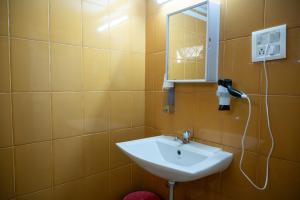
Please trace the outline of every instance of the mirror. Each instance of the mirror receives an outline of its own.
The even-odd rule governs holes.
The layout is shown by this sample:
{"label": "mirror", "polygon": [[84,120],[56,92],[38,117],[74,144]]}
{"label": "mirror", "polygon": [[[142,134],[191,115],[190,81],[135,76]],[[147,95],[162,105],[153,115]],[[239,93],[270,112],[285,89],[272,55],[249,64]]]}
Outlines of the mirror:
{"label": "mirror", "polygon": [[216,0],[212,1],[204,1],[201,3],[191,7],[172,13],[167,16],[167,44],[166,63],[167,81],[174,82],[185,82],[189,83],[200,82],[217,82],[218,78],[218,60],[220,13],[220,4]]}

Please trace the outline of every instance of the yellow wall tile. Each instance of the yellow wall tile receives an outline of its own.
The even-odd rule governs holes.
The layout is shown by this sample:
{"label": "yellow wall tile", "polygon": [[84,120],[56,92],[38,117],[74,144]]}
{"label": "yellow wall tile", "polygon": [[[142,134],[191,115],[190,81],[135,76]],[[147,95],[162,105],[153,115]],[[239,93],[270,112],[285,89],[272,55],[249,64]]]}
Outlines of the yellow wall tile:
{"label": "yellow wall tile", "polygon": [[146,126],[145,129],[145,137],[149,137],[156,136],[160,135],[161,132],[159,130]]}
{"label": "yellow wall tile", "polygon": [[0,94],[0,111],[1,109],[0,116],[0,133],[1,131],[0,140],[0,147],[4,147],[11,146],[12,144],[12,113],[11,102],[11,98],[10,94]]}
{"label": "yellow wall tile", "polygon": [[154,111],[155,107],[154,98],[153,92],[150,92],[146,91],[145,94],[145,125],[150,127],[154,127],[154,117],[153,117],[155,112]]}
{"label": "yellow wall tile", "polygon": [[48,24],[48,0],[9,0],[10,14],[10,28],[11,34],[15,37],[19,37],[32,39],[43,40],[48,40],[49,35]]}
{"label": "yellow wall tile", "polygon": [[159,23],[156,23],[156,24],[155,31],[156,29],[155,36],[155,51],[162,51],[166,49],[166,19],[165,14],[166,13],[162,12],[158,14],[157,17],[159,19]]}
{"label": "yellow wall tile", "polygon": [[[130,37],[131,44],[131,50],[134,52],[145,52],[146,35],[145,26],[146,26],[145,21],[145,16],[141,15],[143,16],[133,17],[133,19],[131,21],[131,29],[130,27],[131,34],[130,32],[131,38]],[[144,11],[145,7],[143,5],[142,8],[139,8],[141,12]],[[145,1],[140,1],[143,2]]]}
{"label": "yellow wall tile", "polygon": [[81,137],[71,137],[73,138],[62,139],[54,141],[53,147],[54,153],[54,184],[56,185],[70,181],[78,178],[83,177],[84,173],[83,164],[83,160],[82,141]]}
{"label": "yellow wall tile", "polygon": [[281,24],[287,24],[288,28],[290,28],[300,26],[300,20],[298,11],[300,8],[300,2],[296,0],[280,1],[282,0],[266,0],[266,11],[265,9],[266,17],[266,25],[267,27],[280,25]]}
{"label": "yellow wall tile", "polygon": [[131,60],[130,67],[129,71],[131,72],[131,85],[129,89],[132,90],[138,90],[143,91],[145,87],[145,54],[143,53],[132,53],[131,56]]}
{"label": "yellow wall tile", "polygon": [[238,37],[243,36],[248,36],[252,34],[250,33],[256,30],[261,29],[262,29],[264,24],[264,1],[258,0],[246,0],[241,3],[237,0],[227,0],[227,3],[225,17],[225,35],[226,39],[229,39]]}
{"label": "yellow wall tile", "polygon": [[[258,94],[260,91],[260,74],[262,67],[261,63],[257,63],[253,64],[251,61],[251,40],[250,36],[245,38],[242,38],[231,40],[226,41],[225,44],[224,65],[222,69],[222,77],[232,79],[233,81],[233,86],[237,88],[242,88],[243,91],[249,94],[250,93]],[[251,74],[251,76],[248,75]]]}
{"label": "yellow wall tile", "polygon": [[53,133],[53,138],[61,138],[80,135],[83,134],[83,128],[84,123],[83,112],[83,95],[80,93],[54,93],[52,96],[52,111]]}
{"label": "yellow wall tile", "polygon": [[110,92],[110,100],[109,98],[110,104],[110,130],[114,129],[129,128],[131,127],[132,119],[132,112],[133,108],[132,95],[130,92]]}
{"label": "yellow wall tile", "polygon": [[[154,123],[153,127],[160,130],[163,130],[163,132],[171,133],[175,131],[174,129],[175,121],[175,115],[171,113],[162,112],[167,101],[167,93],[165,92],[156,92],[152,94],[153,102],[153,116],[154,120],[153,123]],[[147,108],[146,111],[147,113]]]}
{"label": "yellow wall tile", "polygon": [[83,44],[84,46],[100,48],[108,48],[109,46],[109,17],[107,5],[103,5],[102,1],[100,1],[100,3],[88,1],[83,1],[82,5],[83,7]]}
{"label": "yellow wall tile", "polygon": [[146,89],[150,90],[154,90],[159,91],[162,89],[162,85],[165,71],[165,52],[158,52],[160,53],[156,53],[148,55],[147,56],[147,62],[148,62],[146,70],[146,74],[149,79],[147,83],[149,84],[150,82],[150,86]]}
{"label": "yellow wall tile", "polygon": [[84,182],[84,198],[87,199],[109,199],[109,173],[110,172],[106,171],[105,172],[91,176],[88,177],[83,180]]}
{"label": "yellow wall tile", "polygon": [[51,142],[41,142],[43,143],[38,143],[20,146],[15,148],[15,155],[16,187],[16,191],[18,195],[32,192],[37,191],[41,189],[46,188],[51,186],[52,174],[52,163],[51,146]]}
{"label": "yellow wall tile", "polygon": [[153,15],[153,14],[158,12],[162,7],[159,3],[158,5],[156,0],[146,0],[146,10],[147,16]]}
{"label": "yellow wall tile", "polygon": [[7,0],[1,0],[0,3],[0,35],[3,36],[7,36],[8,34],[8,7]]}
{"label": "yellow wall tile", "polygon": [[155,78],[154,79],[154,89],[157,90],[161,90],[163,81],[164,80],[165,68],[165,52],[162,52],[155,54],[154,58],[156,61],[153,73]]}
{"label": "yellow wall tile", "polygon": [[145,55],[142,53],[130,53],[122,52],[114,51],[116,52],[111,52],[111,56],[110,61],[111,59],[110,73],[111,89],[114,90],[120,91],[125,90],[125,91],[132,90],[144,90],[145,84]]}
{"label": "yellow wall tile", "polygon": [[83,81],[82,82],[83,77],[82,75],[83,71],[81,53],[81,48],[77,46],[73,46],[56,44],[51,44],[51,65],[52,91],[79,91],[82,89]]}
{"label": "yellow wall tile", "polygon": [[[235,101],[233,100],[231,104],[231,110],[228,112],[224,112],[220,113],[222,116],[222,124],[221,128],[222,134],[222,143],[225,145],[237,148],[241,148],[241,140],[242,136],[245,126],[248,115],[248,107],[247,102],[239,101]],[[256,152],[259,138],[259,126],[260,116],[261,98],[257,96],[250,96],[252,104],[252,113],[246,138],[245,147],[249,150]],[[216,110],[218,105],[216,103]]]}
{"label": "yellow wall tile", "polygon": [[146,18],[146,51],[147,53],[152,52],[154,51],[154,47],[155,33],[155,16],[153,15],[154,16],[150,16]]}
{"label": "yellow wall tile", "polygon": [[84,167],[86,175],[89,175],[97,173],[102,172],[109,169],[109,137],[108,133],[98,133],[100,134],[96,134],[88,135],[84,136],[82,140],[83,143]]}
{"label": "yellow wall tile", "polygon": [[146,51],[149,52],[157,52],[165,50],[166,46],[165,37],[166,39],[166,18],[165,13],[161,13],[163,12],[147,17],[146,32],[147,30],[146,39]]}
{"label": "yellow wall tile", "polygon": [[[300,56],[299,54],[300,50],[300,28],[294,28],[296,29],[287,30],[287,56],[286,60],[280,60],[269,62],[268,61],[267,65],[269,80],[269,94],[284,95],[295,95],[300,96],[300,88],[299,84],[296,84],[295,81],[298,78],[300,62],[299,64]],[[262,93],[265,94],[265,81],[263,73],[262,88]]]}
{"label": "yellow wall tile", "polygon": [[221,8],[220,13],[220,39],[221,41],[225,40],[225,19],[226,5],[226,1],[228,0],[220,0],[220,4]]}
{"label": "yellow wall tile", "polygon": [[116,50],[130,51],[131,38],[130,35],[130,26],[131,16],[128,10],[111,10],[109,15],[110,19],[109,21],[110,27],[110,48]]}
{"label": "yellow wall tile", "polygon": [[0,178],[1,176],[0,183],[1,187],[0,188],[0,198],[3,199],[9,199],[14,196],[14,175],[13,164],[14,160],[13,155],[13,150],[12,148],[8,148],[6,149],[2,148],[1,150],[0,148]]}
{"label": "yellow wall tile", "polygon": [[110,199],[113,200],[117,200],[121,199],[132,190],[131,187],[131,170],[130,166],[127,166],[112,170],[110,173],[110,180],[111,178],[110,186]]}
{"label": "yellow wall tile", "polygon": [[[128,10],[131,5],[131,1],[129,0],[110,0],[108,5],[110,6],[108,7],[112,10]],[[134,1],[136,0],[132,0]]]}
{"label": "yellow wall tile", "polygon": [[[254,199],[256,198],[257,190],[247,182],[247,181],[241,174],[239,170],[239,164],[240,150],[227,147],[223,150],[231,152],[235,155],[231,164],[227,170],[222,173],[222,192],[223,196],[230,197],[234,199],[248,199],[246,200]],[[247,173],[251,179],[255,180],[256,176],[256,163],[258,162],[258,158],[256,154],[249,152],[245,153],[243,169],[247,171]]]}
{"label": "yellow wall tile", "polygon": [[33,193],[32,193],[22,196],[17,197],[17,200],[52,200],[53,198],[53,194],[52,189],[45,189],[47,190],[43,190]]}
{"label": "yellow wall tile", "polygon": [[[110,1],[108,0],[93,0],[95,1],[91,1],[91,3],[95,3],[102,6],[107,6],[108,8]],[[88,2],[90,1],[88,0],[82,0]]]}
{"label": "yellow wall tile", "polygon": [[81,179],[79,180],[78,180],[70,182],[60,185],[54,187],[54,193],[53,195],[55,200],[75,199],[83,199],[85,198],[84,195],[83,180]]}
{"label": "yellow wall tile", "polygon": [[108,125],[108,97],[109,99],[108,93],[104,92],[86,92],[85,95],[84,109],[85,111],[85,133],[95,133],[100,132],[107,131]]}
{"label": "yellow wall tile", "polygon": [[77,44],[77,45],[81,44],[82,35],[81,24],[81,0],[50,0],[50,19],[51,21],[50,26],[51,36],[50,36],[52,41],[71,44]]}
{"label": "yellow wall tile", "polygon": [[47,93],[20,93],[16,94],[13,94],[13,115],[14,137],[14,144],[22,144],[35,142],[39,141],[50,140],[51,138],[51,127],[50,102],[51,96]]}
{"label": "yellow wall tile", "polygon": [[9,92],[10,90],[10,73],[9,56],[9,42],[7,37],[0,37],[0,92]]}
{"label": "yellow wall tile", "polygon": [[[296,150],[300,144],[300,138],[298,134],[298,125],[300,109],[299,107],[300,99],[299,97],[273,96],[269,98],[270,120],[272,130],[275,140],[276,144],[274,149],[273,156],[280,157],[278,158],[300,162],[300,157],[297,155]],[[262,107],[261,121],[260,126],[261,126],[260,141],[260,150],[263,154],[267,154],[269,150],[271,142],[267,126],[265,106]],[[262,99],[265,101],[265,98]]]}
{"label": "yellow wall tile", "polygon": [[130,140],[139,139],[144,137],[144,128],[142,127],[138,128],[126,129],[119,130],[115,130],[110,133],[110,168],[115,168],[120,166],[125,165],[130,163],[130,159],[116,146],[116,143]]}
{"label": "yellow wall tile", "polygon": [[133,188],[139,188],[137,189],[142,190],[143,188],[143,183],[144,173],[145,173],[144,169],[143,169],[136,164],[132,164],[131,168],[132,170],[132,182]]}
{"label": "yellow wall tile", "polygon": [[11,39],[11,60],[12,82],[12,91],[49,91],[49,78],[50,74],[49,65],[49,48],[48,43],[30,40],[16,39]]}
{"label": "yellow wall tile", "polygon": [[148,54],[147,56],[146,54],[145,65],[145,90],[148,91],[152,90],[154,86],[153,78],[152,67],[150,66],[153,66],[154,59],[152,59],[153,55],[154,54]]}
{"label": "yellow wall tile", "polygon": [[76,199],[109,199],[109,173],[107,170],[106,172],[100,173],[90,176],[77,180],[73,181],[60,185],[54,187],[53,198],[53,199],[57,200]]}
{"label": "yellow wall tile", "polygon": [[135,127],[140,126],[144,126],[145,122],[145,92],[135,92],[133,93],[132,94],[133,98],[133,102],[132,121],[132,126]]}
{"label": "yellow wall tile", "polygon": [[[276,158],[272,158],[270,162],[270,177],[269,181],[270,183],[268,188],[264,191],[259,193],[257,199],[298,199],[300,196],[298,188],[299,188],[300,184],[298,177],[300,176],[300,167],[299,162],[293,162]],[[261,156],[259,160],[258,175],[258,183],[263,186],[264,183],[265,169],[265,165],[266,157]]]}
{"label": "yellow wall tile", "polygon": [[109,66],[110,60],[110,54],[107,50],[103,50],[90,48],[84,48],[83,51],[83,59],[85,75],[85,89],[88,90],[109,90],[110,88]]}
{"label": "yellow wall tile", "polygon": [[218,110],[218,99],[216,98],[214,93],[210,94],[204,93],[198,93],[200,94],[196,94],[196,102],[207,102],[205,103],[196,103],[196,110],[194,126],[195,126],[195,137],[200,138],[207,141],[213,141],[211,142],[221,143],[222,139],[221,127],[222,123],[222,116],[220,112]]}
{"label": "yellow wall tile", "polygon": [[130,59],[130,53],[118,51],[112,51],[110,55],[111,64],[110,67],[110,73],[111,89],[120,91],[123,90],[130,90],[132,78],[132,73],[130,70],[131,66]]}
{"label": "yellow wall tile", "polygon": [[[195,98],[196,100],[196,95],[192,93],[181,93],[177,92],[175,97],[176,107],[176,114],[174,117],[174,125],[175,130],[182,132],[187,129],[190,129],[194,127],[194,123],[196,103]],[[167,99],[163,100],[167,103]],[[163,97],[167,98],[167,96]],[[185,105],[189,105],[188,107]]]}

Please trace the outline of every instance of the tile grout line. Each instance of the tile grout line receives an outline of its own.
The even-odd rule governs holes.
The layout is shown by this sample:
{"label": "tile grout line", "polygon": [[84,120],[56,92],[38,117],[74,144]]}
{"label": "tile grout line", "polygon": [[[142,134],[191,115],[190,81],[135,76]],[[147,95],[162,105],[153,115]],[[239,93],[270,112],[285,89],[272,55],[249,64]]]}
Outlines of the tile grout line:
{"label": "tile grout line", "polygon": [[50,0],[48,0],[48,68],[49,72],[48,81],[49,86],[48,87],[50,90],[50,121],[51,129],[50,127],[51,135],[51,141],[50,139],[51,149],[50,148],[51,155],[50,159],[51,167],[51,189],[52,195],[54,192],[54,174],[55,170],[54,157],[54,146],[53,135],[54,137],[53,128],[53,108],[52,104],[53,100],[52,85],[52,81],[51,58],[51,30],[50,32],[51,24],[50,26],[51,21],[50,19],[51,5]]}
{"label": "tile grout line", "polygon": [[[111,176],[111,170],[112,172],[111,165],[111,132],[112,134],[111,127],[111,101],[111,91],[108,91],[106,102],[108,109],[106,109],[106,119],[107,117],[106,126],[107,126],[106,129],[108,133],[109,141],[108,140],[108,145],[109,151],[108,149],[109,165],[109,170],[108,175],[109,173],[108,182],[108,192],[109,198],[111,195],[111,187],[112,183]],[[111,29],[109,25],[108,28],[108,67],[108,74],[109,86],[111,87],[112,82],[111,75],[112,71],[111,70],[111,63],[112,52],[110,48],[111,46]],[[108,22],[106,23],[110,23],[111,16],[110,15],[111,10],[110,9],[110,0],[107,0],[106,3],[107,8]]]}
{"label": "tile grout line", "polygon": [[85,76],[85,72],[83,52],[83,1],[81,1],[80,4],[81,8],[80,9],[81,13],[80,11],[81,24],[80,22],[81,32],[81,40],[80,44],[81,54],[81,73],[82,71],[81,78],[82,78],[81,83],[81,110],[82,114],[83,126],[82,135],[86,134],[85,133],[86,128],[85,117],[85,81],[86,83]]}
{"label": "tile grout line", "polygon": [[[30,195],[35,194],[39,192],[47,190],[53,188],[51,186],[49,187],[45,187],[31,191],[31,192],[22,193],[22,194],[17,195],[16,194],[14,198],[17,198],[18,199],[20,197],[24,197]],[[16,200],[16,199],[8,199],[11,200]]]}
{"label": "tile grout line", "polygon": [[[114,93],[112,92],[126,93],[130,92],[135,93],[144,93],[142,92],[151,93],[165,93],[165,91],[161,90],[144,90],[146,91],[140,90],[93,90],[89,91],[83,91],[83,92],[90,93]],[[77,94],[82,93],[82,91],[19,91],[17,92],[0,92],[0,94],[28,94],[30,93],[35,94],[42,93],[47,94],[51,93],[55,94],[68,93],[73,93]],[[186,93],[205,94],[214,94],[214,90],[198,91],[185,90],[187,91],[181,90],[175,92],[182,93]],[[270,94],[267,96],[280,97],[285,97],[296,98],[300,97],[300,94],[280,94],[273,93],[275,94]],[[250,93],[247,95],[254,96],[265,96],[265,94],[255,93]]]}
{"label": "tile grout line", "polygon": [[83,7],[83,3],[85,3],[81,0],[80,5],[80,16],[81,22],[80,20],[81,36],[80,46],[81,66],[81,109],[83,129],[79,137],[80,137],[81,149],[81,161],[82,173],[83,171],[81,179],[86,179],[87,176],[88,178],[88,173],[86,173],[84,161],[85,160],[83,142],[83,138],[88,135],[86,133],[87,128],[86,123],[86,111],[85,113],[86,107],[86,78],[84,60],[84,47],[83,40],[84,42],[83,29],[83,19],[84,21],[83,12],[84,12]]}
{"label": "tile grout line", "polygon": [[267,4],[267,0],[264,0],[264,4],[263,13],[264,18],[263,16],[263,25],[265,29],[266,26],[266,16]]}
{"label": "tile grout line", "polygon": [[[119,52],[123,53],[121,52],[129,53],[131,52],[137,54],[145,54],[145,52],[137,51],[124,50],[116,49],[112,49],[108,47],[109,48],[102,48],[80,44],[65,43],[56,41],[52,41],[50,37],[50,42],[53,44],[65,46],[79,47],[91,49],[98,50],[106,51]],[[21,40],[32,41],[39,42],[48,43],[48,40],[34,39],[26,37],[18,37],[12,36],[11,39],[17,40]],[[5,36],[0,36],[1,37],[7,37]],[[82,41],[81,43],[83,43],[83,38]]]}
{"label": "tile grout line", "polygon": [[16,192],[17,194],[16,187],[16,159],[14,141],[14,135],[13,116],[13,104],[12,85],[12,76],[11,57],[11,40],[10,21],[10,2],[11,1],[7,0],[7,5],[8,19],[7,23],[8,33],[8,58],[9,66],[10,84],[10,104],[11,108],[10,109],[11,115],[10,120],[11,118],[11,142],[12,154],[13,160],[12,158],[13,182],[13,197],[16,197]]}
{"label": "tile grout line", "polygon": [[[256,147],[256,151],[259,157],[261,155],[260,150],[261,134],[261,123],[260,123],[262,120],[262,104],[263,104],[261,96],[259,96],[259,110],[257,122],[258,126],[258,130]],[[255,179],[257,182],[259,170],[256,166],[255,173]]]}
{"label": "tile grout line", "polygon": [[[108,130],[103,130],[105,131],[98,131],[89,133],[85,133],[81,135],[77,135],[64,137],[60,138],[46,139],[47,140],[36,141],[25,143],[17,144],[13,146],[15,147],[24,146],[28,145],[41,143],[50,142],[53,140],[53,142],[58,141],[74,138],[77,138],[86,136],[99,135],[104,133],[108,133]],[[136,126],[132,128],[130,127],[123,128],[117,129],[113,129],[110,131],[122,131],[129,130],[135,128],[141,128],[145,126]],[[0,147],[0,149],[4,149],[13,148],[10,146],[6,146],[8,147]]]}
{"label": "tile grout line", "polygon": [[84,2],[81,0],[80,5],[80,16],[81,22],[80,20],[81,36],[80,46],[81,66],[81,109],[83,129],[80,135],[81,148],[81,152],[82,172],[83,170],[82,178],[85,179],[88,177],[88,176],[85,169],[84,160],[83,138],[88,135],[86,133],[87,128],[86,121],[86,96],[86,76],[85,72],[84,55],[84,42],[83,21],[84,19],[83,14],[84,10],[83,5]]}

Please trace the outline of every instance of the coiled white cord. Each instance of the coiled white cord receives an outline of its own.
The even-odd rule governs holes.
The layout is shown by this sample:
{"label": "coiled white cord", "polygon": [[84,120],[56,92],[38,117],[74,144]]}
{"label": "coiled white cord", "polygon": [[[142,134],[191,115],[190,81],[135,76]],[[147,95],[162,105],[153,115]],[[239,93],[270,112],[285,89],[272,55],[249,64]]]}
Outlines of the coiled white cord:
{"label": "coiled white cord", "polygon": [[271,155],[273,151],[274,145],[274,141],[273,134],[271,129],[269,113],[268,98],[268,79],[266,63],[266,57],[267,51],[269,47],[269,44],[266,45],[265,52],[264,61],[263,61],[266,86],[265,91],[266,95],[265,100],[266,113],[267,119],[267,124],[269,133],[271,140],[271,147],[268,154],[266,162],[266,173],[265,182],[263,187],[260,187],[254,183],[251,179],[244,171],[242,167],[243,160],[245,151],[245,141],[251,115],[251,108],[252,110],[251,102],[250,98],[246,95],[243,95],[243,98],[245,98],[248,100],[249,108],[248,117],[245,128],[242,138],[242,149],[240,161],[239,166],[242,173],[246,178],[256,189],[261,190],[265,190],[268,184],[269,174],[269,166]]}

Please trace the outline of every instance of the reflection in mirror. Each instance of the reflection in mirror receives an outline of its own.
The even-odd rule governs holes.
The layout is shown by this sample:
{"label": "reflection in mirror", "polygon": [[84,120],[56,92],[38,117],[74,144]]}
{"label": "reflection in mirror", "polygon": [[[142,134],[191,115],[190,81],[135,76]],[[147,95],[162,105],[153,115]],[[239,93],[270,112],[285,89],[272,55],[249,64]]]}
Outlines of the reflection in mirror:
{"label": "reflection in mirror", "polygon": [[166,71],[166,78],[167,82],[180,83],[215,83],[218,79],[218,65],[219,41],[220,19],[220,4],[219,0],[202,0],[202,2],[190,7],[178,10],[173,13],[168,14],[167,21]]}
{"label": "reflection in mirror", "polygon": [[207,4],[202,4],[202,5],[195,7],[179,13],[174,14],[169,17],[169,52],[168,61],[169,65],[168,70],[168,78],[171,80],[180,80],[201,79],[205,79],[206,48],[207,19]]}

